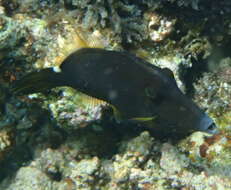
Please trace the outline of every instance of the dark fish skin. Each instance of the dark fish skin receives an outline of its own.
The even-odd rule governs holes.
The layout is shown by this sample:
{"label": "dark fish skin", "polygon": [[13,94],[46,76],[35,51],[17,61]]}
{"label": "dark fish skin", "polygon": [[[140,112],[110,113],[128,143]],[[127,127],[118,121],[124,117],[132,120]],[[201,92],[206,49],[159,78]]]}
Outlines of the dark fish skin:
{"label": "dark fish skin", "polygon": [[[194,131],[202,131],[213,134],[217,132],[217,127],[211,118],[205,113],[192,101],[183,94],[178,87],[172,73],[169,69],[161,69],[133,55],[126,52],[109,51],[101,49],[91,48],[83,48],[73,53],[65,59],[61,65],[61,72],[57,73],[50,69],[44,69],[38,72],[31,73],[13,84],[12,91],[17,94],[26,94],[43,91],[58,86],[69,86],[90,96],[106,101],[115,107],[121,114],[124,120],[136,120],[143,124],[157,134],[168,135],[181,135],[188,134]],[[145,118],[153,118],[153,120],[145,120]]]}

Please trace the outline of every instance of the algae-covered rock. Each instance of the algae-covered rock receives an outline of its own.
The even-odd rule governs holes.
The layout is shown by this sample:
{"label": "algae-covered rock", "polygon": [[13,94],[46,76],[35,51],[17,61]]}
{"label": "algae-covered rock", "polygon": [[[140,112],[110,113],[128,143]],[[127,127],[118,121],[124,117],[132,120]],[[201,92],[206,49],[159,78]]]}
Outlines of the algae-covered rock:
{"label": "algae-covered rock", "polygon": [[20,36],[22,37],[21,31],[20,29],[21,27],[18,22],[16,22],[11,18],[4,15],[0,15],[0,49],[10,48],[14,47],[20,38]]}
{"label": "algae-covered rock", "polygon": [[[13,131],[11,130],[13,129],[7,129],[5,126],[5,128],[0,130],[0,161],[5,159],[7,155],[7,154],[14,145],[15,142],[14,141],[15,136],[13,135],[15,135]],[[10,128],[10,126],[7,127]]]}
{"label": "algae-covered rock", "polygon": [[178,152],[177,151],[174,146],[173,146],[169,144],[165,143],[162,148],[161,151],[162,155],[161,156],[160,164],[161,168],[165,170],[166,172],[171,174],[178,173],[184,169],[182,168],[184,168],[188,167],[189,163],[189,161],[187,157],[185,155]]}
{"label": "algae-covered rock", "polygon": [[39,170],[33,167],[22,167],[18,172],[15,178],[15,183],[9,185],[7,189],[12,190],[16,189],[21,190],[42,189],[47,190],[51,190],[52,188],[52,182],[50,181],[48,176],[44,173],[43,173]]}
{"label": "algae-covered rock", "polygon": [[[227,189],[231,188],[231,184],[229,175],[230,169],[228,161],[229,154],[226,148],[224,155],[220,148],[214,148],[218,151],[216,156],[211,160],[207,160],[199,155],[200,159],[194,160],[190,157],[189,159],[186,151],[190,151],[191,147],[185,144],[190,142],[183,142],[178,148],[169,143],[162,144],[158,141],[154,141],[150,136],[148,132],[144,132],[139,135],[129,140],[125,137],[121,144],[120,152],[114,155],[112,159],[100,158],[96,156],[91,156],[91,152],[86,153],[80,152],[76,152],[69,146],[65,143],[55,150],[43,147],[43,151],[37,151],[34,161],[25,166],[20,168],[17,172],[16,177],[13,181],[7,178],[1,183],[0,187],[7,190],[25,188],[31,188],[31,180],[34,184],[34,189],[38,189],[43,186],[46,189],[60,189],[65,188],[86,190],[100,189],[131,189],[135,188],[162,189],[174,189],[184,187],[198,190],[202,189],[211,190],[215,187],[223,189]],[[213,144],[214,147],[221,146],[225,144],[221,138]],[[85,144],[83,149],[87,150],[87,144]],[[144,151],[144,146],[149,149]],[[130,147],[137,147],[137,150],[132,148]],[[82,143],[77,141],[72,143]],[[82,158],[81,155],[88,156]],[[220,167],[221,162],[224,167]],[[218,168],[223,168],[222,172]],[[201,145],[197,145],[198,149]],[[201,143],[204,143],[202,139]],[[213,150],[211,145],[211,151]],[[5,184],[11,184],[8,186]]]}
{"label": "algae-covered rock", "polygon": [[229,75],[230,75],[231,62],[229,57],[227,57],[222,59],[215,63],[212,59],[209,65],[210,73],[205,73],[202,78],[198,82],[195,86],[198,95],[196,97],[197,102],[208,110],[208,111],[216,120],[219,126],[225,129],[226,127],[230,126],[231,122],[230,117],[231,110],[230,103],[231,86],[230,79]]}

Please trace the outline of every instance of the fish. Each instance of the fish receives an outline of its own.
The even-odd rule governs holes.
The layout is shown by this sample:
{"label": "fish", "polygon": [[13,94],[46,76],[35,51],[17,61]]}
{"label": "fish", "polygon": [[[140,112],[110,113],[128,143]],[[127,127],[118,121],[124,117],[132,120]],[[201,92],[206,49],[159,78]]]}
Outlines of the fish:
{"label": "fish", "polygon": [[149,129],[154,133],[162,136],[187,135],[195,131],[200,131],[211,134],[216,134],[218,129],[214,121],[178,88],[173,72],[167,68],[160,68],[126,51],[115,51],[98,48],[81,48],[67,56],[61,64],[59,73],[52,68],[46,68],[30,73],[13,83],[11,89],[12,93],[16,95],[22,95],[41,92],[57,87],[66,86],[71,87],[82,93],[94,98],[107,102],[113,109],[118,121],[136,123]]}

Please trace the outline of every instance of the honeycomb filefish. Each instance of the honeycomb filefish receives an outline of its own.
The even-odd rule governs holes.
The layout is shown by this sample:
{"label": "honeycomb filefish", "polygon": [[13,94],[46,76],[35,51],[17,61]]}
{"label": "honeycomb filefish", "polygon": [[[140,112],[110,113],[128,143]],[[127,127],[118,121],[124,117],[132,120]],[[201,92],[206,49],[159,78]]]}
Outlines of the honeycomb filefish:
{"label": "honeycomb filefish", "polygon": [[177,85],[172,72],[166,68],[162,69],[151,64],[140,58],[126,52],[111,51],[94,48],[82,48],[69,55],[62,63],[60,68],[62,72],[56,72],[51,68],[41,70],[37,72],[32,72],[13,84],[12,91],[16,94],[26,94],[39,92],[59,86],[68,86],[73,88],[92,97],[102,100],[110,104],[119,114],[121,120],[130,121],[134,121],[142,124],[151,129],[154,133],[163,135],[182,134],[188,134],[194,131],[202,131],[213,134],[217,132],[217,128],[213,120],[192,101],[181,92]]}

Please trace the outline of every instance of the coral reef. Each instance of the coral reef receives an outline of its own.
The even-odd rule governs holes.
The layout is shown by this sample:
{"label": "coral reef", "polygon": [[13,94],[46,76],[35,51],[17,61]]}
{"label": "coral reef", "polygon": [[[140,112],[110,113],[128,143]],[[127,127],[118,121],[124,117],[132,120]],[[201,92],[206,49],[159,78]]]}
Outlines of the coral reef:
{"label": "coral reef", "polygon": [[[107,105],[105,102],[92,99],[89,97],[80,93],[78,94],[74,91],[70,89],[67,89],[66,91],[62,93],[62,98],[59,98],[59,100],[53,102],[47,101],[47,105],[52,112],[54,117],[59,119],[57,121],[62,124],[63,128],[65,128],[64,126],[74,129],[75,128],[83,127],[94,121],[100,120],[103,116],[103,113],[106,108],[107,110]],[[74,102],[75,104],[72,103]]]}
{"label": "coral reef", "polygon": [[198,82],[195,86],[198,95],[196,97],[196,101],[209,111],[216,119],[220,127],[225,127],[230,126],[230,121],[231,123],[230,116],[231,112],[230,99],[231,90],[230,75],[231,62],[229,57],[225,57],[215,64],[212,61],[209,65],[211,72],[209,73],[204,74],[203,76]]}
{"label": "coral reef", "polygon": [[[220,149],[218,154],[208,162],[207,158],[204,158],[199,155],[196,159],[189,158],[183,150],[186,144],[191,144],[192,140],[204,137],[195,134],[183,142],[176,147],[169,143],[161,143],[153,139],[146,130],[136,137],[121,141],[119,148],[119,152],[113,156],[113,159],[101,159],[96,156],[84,155],[84,153],[78,152],[79,147],[72,149],[69,145],[77,142],[66,142],[57,149],[52,149],[48,148],[41,150],[36,159],[28,165],[20,168],[17,173],[13,183],[9,183],[9,179],[5,179],[0,186],[0,188],[9,190],[18,189],[31,189],[33,183],[33,188],[37,189],[41,188],[48,189],[79,189],[83,190],[92,189],[175,189],[180,188],[200,190],[201,189],[211,190],[215,188],[222,189],[227,189],[231,188],[230,175],[230,167],[223,168],[219,165],[225,156],[228,160],[230,153],[221,151],[227,142],[221,139],[214,143],[213,149]],[[196,155],[200,144],[188,148],[193,150],[189,153]]]}
{"label": "coral reef", "polygon": [[[231,60],[229,51],[231,47],[231,2],[227,0],[214,1],[204,0],[144,0],[140,1],[122,0],[99,0],[95,1],[85,0],[0,0],[0,158],[0,189],[9,190],[33,190],[46,189],[68,190],[77,189],[84,190],[143,189],[200,190],[231,189],[231,123],[231,79]],[[127,50],[139,56],[160,67],[168,67],[174,72],[178,85],[215,119],[220,128],[221,133],[211,136],[198,132],[175,143],[170,139],[154,139],[150,133],[142,129],[115,123],[112,112],[104,102],[94,102],[82,94],[65,87],[54,89],[48,93],[17,97],[13,96],[9,89],[11,82],[20,78],[27,72],[47,67],[53,67],[57,69],[66,56],[75,50],[86,46],[117,50]]]}
{"label": "coral reef", "polygon": [[12,18],[2,15],[0,17],[0,27],[1,29],[0,34],[1,32],[0,41],[0,49],[8,48],[12,47],[16,45],[17,40],[19,40],[19,38],[15,36],[20,35],[19,33],[20,31],[19,24],[13,23],[14,22]]}
{"label": "coral reef", "polygon": [[[15,137],[13,132],[9,130],[13,130],[12,129],[7,129],[5,130],[1,130],[0,133],[0,160],[4,159],[5,158],[5,154],[7,154],[7,153],[12,146],[13,148],[14,142]],[[7,127],[9,128],[9,126]]]}
{"label": "coral reef", "polygon": [[146,16],[149,21],[148,26],[149,32],[149,36],[152,41],[156,42],[160,42],[164,40],[172,31],[173,30],[175,21],[174,20],[172,21],[166,20],[166,18],[162,18],[154,12],[150,13],[152,14],[146,14]]}

